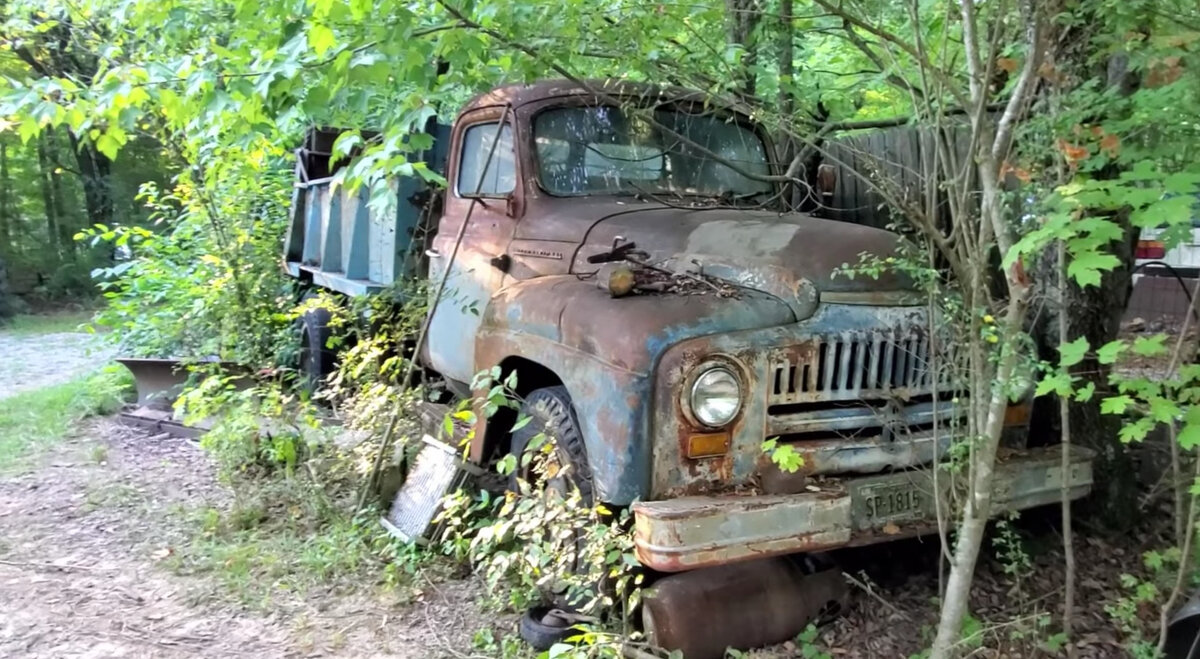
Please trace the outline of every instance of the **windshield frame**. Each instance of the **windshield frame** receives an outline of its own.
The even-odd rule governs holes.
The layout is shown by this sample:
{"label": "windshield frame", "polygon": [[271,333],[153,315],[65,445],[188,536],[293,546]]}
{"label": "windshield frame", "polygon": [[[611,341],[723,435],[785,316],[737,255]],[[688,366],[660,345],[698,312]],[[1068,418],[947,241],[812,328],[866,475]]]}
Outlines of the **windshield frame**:
{"label": "windshield frame", "polygon": [[[777,164],[774,157],[774,145],[760,125],[745,114],[732,110],[716,108],[695,101],[648,99],[644,96],[614,95],[615,100],[628,102],[611,103],[592,97],[561,98],[539,105],[529,114],[526,122],[527,134],[523,141],[528,150],[531,166],[530,173],[537,191],[548,197],[561,199],[618,197],[623,198],[642,196],[669,198],[718,199],[720,195],[682,193],[651,190],[640,192],[587,191],[578,193],[565,193],[552,191],[543,183],[541,158],[537,145],[536,121],[543,113],[560,109],[608,107],[624,108],[633,107],[640,110],[683,112],[698,115],[707,115],[719,120],[732,122],[752,135],[761,142],[768,176],[777,175]],[[779,181],[765,181],[769,188],[752,196],[768,195],[768,199],[775,199],[779,194]]]}

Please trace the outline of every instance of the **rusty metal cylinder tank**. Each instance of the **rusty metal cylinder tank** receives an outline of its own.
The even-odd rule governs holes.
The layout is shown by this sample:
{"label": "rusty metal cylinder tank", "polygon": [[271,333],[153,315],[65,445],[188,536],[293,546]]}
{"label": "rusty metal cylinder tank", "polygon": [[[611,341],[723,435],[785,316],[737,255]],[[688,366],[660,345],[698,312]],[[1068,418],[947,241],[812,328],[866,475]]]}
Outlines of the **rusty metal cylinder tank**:
{"label": "rusty metal cylinder tank", "polygon": [[847,593],[840,570],[828,569],[813,573],[794,557],[780,557],[695,570],[665,577],[648,589],[643,602],[643,625],[649,641],[663,648],[682,651],[684,659],[722,659],[727,647],[746,649],[779,643],[793,638],[828,607],[840,605]]}

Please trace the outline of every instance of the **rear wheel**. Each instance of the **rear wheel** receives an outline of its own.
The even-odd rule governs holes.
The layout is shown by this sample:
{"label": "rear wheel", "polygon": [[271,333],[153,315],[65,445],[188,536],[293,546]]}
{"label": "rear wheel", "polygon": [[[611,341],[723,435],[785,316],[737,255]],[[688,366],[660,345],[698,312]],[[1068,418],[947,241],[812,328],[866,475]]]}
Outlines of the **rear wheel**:
{"label": "rear wheel", "polygon": [[299,321],[300,339],[299,368],[302,388],[311,392],[318,388],[326,376],[333,372],[336,361],[336,352],[327,346],[333,333],[329,325],[332,317],[329,310],[322,308],[313,308],[304,312]]}

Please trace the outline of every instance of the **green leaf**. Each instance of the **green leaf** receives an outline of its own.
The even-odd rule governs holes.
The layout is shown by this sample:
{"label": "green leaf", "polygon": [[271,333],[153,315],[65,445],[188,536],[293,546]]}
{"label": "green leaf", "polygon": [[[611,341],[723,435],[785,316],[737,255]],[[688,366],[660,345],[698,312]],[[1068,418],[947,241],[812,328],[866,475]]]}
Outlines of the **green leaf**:
{"label": "green leaf", "polygon": [[1182,366],[1179,370],[1179,377],[1183,382],[1190,383],[1200,380],[1200,364],[1189,364]]}
{"label": "green leaf", "polygon": [[1165,191],[1173,195],[1190,195],[1195,193],[1200,187],[1200,173],[1196,172],[1179,172],[1168,175],[1163,181]]}
{"label": "green leaf", "polygon": [[1200,406],[1192,406],[1185,415],[1185,422],[1177,437],[1180,447],[1186,450],[1191,450],[1200,445]]}
{"label": "green leaf", "polygon": [[1149,416],[1155,420],[1162,423],[1172,423],[1179,414],[1180,410],[1179,406],[1173,401],[1160,396],[1156,396],[1149,399]]}
{"label": "green leaf", "polygon": [[1118,339],[1105,344],[1096,351],[1098,361],[1102,364],[1112,364],[1116,362],[1122,352],[1129,347],[1125,341]]}
{"label": "green leaf", "polygon": [[1166,334],[1159,334],[1151,337],[1138,337],[1134,342],[1132,348],[1133,352],[1139,355],[1149,357],[1162,355],[1169,352],[1165,345]]}
{"label": "green leaf", "polygon": [[1077,364],[1081,362],[1086,354],[1089,347],[1089,343],[1085,337],[1079,337],[1073,341],[1059,346],[1060,358],[1060,366],[1066,368]]}
{"label": "green leaf", "polygon": [[336,36],[330,28],[324,25],[318,24],[312,24],[309,29],[308,34],[308,44],[312,48],[316,55],[321,56],[336,45]]}
{"label": "green leaf", "polygon": [[1067,269],[1068,276],[1072,278],[1078,285],[1085,288],[1088,286],[1099,285],[1101,281],[1101,271],[1110,271],[1121,264],[1120,260],[1113,254],[1097,251],[1088,251],[1077,254],[1071,259]]}
{"label": "green leaf", "polygon": [[1035,396],[1042,396],[1051,393],[1062,396],[1070,394],[1072,379],[1068,373],[1064,372],[1060,372],[1045,376],[1037,385],[1035,392]]}
{"label": "green leaf", "polygon": [[[770,453],[770,459],[780,470],[789,473],[796,473],[804,463],[803,457],[796,450],[791,444],[773,445],[773,449]],[[776,440],[769,440],[768,441],[773,442]]]}
{"label": "green leaf", "polygon": [[100,135],[95,141],[95,145],[97,150],[110,160],[115,160],[120,149],[121,144],[111,135],[106,133]]}
{"label": "green leaf", "polygon": [[1127,444],[1136,441],[1140,441],[1144,439],[1154,427],[1155,423],[1150,418],[1141,418],[1134,422],[1123,425],[1119,432],[1119,440]]}
{"label": "green leaf", "polygon": [[532,416],[526,414],[521,416],[511,429],[510,432],[515,432],[526,426],[532,420]]}
{"label": "green leaf", "polygon": [[1078,389],[1075,394],[1075,400],[1079,402],[1089,402],[1094,395],[1096,387],[1094,382],[1089,381],[1086,385]]}
{"label": "green leaf", "polygon": [[498,460],[496,467],[498,473],[507,476],[511,474],[516,470],[517,464],[517,457],[511,453]]}
{"label": "green leaf", "polygon": [[1194,201],[1189,197],[1174,196],[1159,200],[1131,214],[1131,223],[1140,228],[1169,227],[1175,225],[1189,225],[1193,214],[1192,208]]}
{"label": "green leaf", "polygon": [[1066,634],[1062,632],[1058,632],[1048,637],[1043,644],[1046,651],[1052,654],[1058,654],[1069,640]]}
{"label": "green leaf", "polygon": [[1133,399],[1127,395],[1114,396],[1109,397],[1101,401],[1101,412],[1105,414],[1123,414],[1128,407],[1133,404]]}
{"label": "green leaf", "polygon": [[37,122],[31,119],[23,120],[18,127],[18,134],[23,144],[27,143],[40,132],[40,128]]}
{"label": "green leaf", "polygon": [[1157,551],[1147,551],[1143,557],[1145,566],[1149,569],[1156,571],[1161,569],[1164,565],[1164,557],[1162,553]]}

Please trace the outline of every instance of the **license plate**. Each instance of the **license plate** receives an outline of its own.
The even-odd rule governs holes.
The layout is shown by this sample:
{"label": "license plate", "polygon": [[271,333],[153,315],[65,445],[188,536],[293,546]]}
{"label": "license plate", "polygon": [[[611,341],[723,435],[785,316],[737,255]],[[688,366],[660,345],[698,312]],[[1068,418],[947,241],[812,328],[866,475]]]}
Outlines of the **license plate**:
{"label": "license plate", "polygon": [[851,484],[852,507],[855,525],[859,529],[879,528],[891,523],[925,520],[934,517],[934,505],[932,493],[928,488],[928,483],[913,482],[906,480],[871,481]]}

